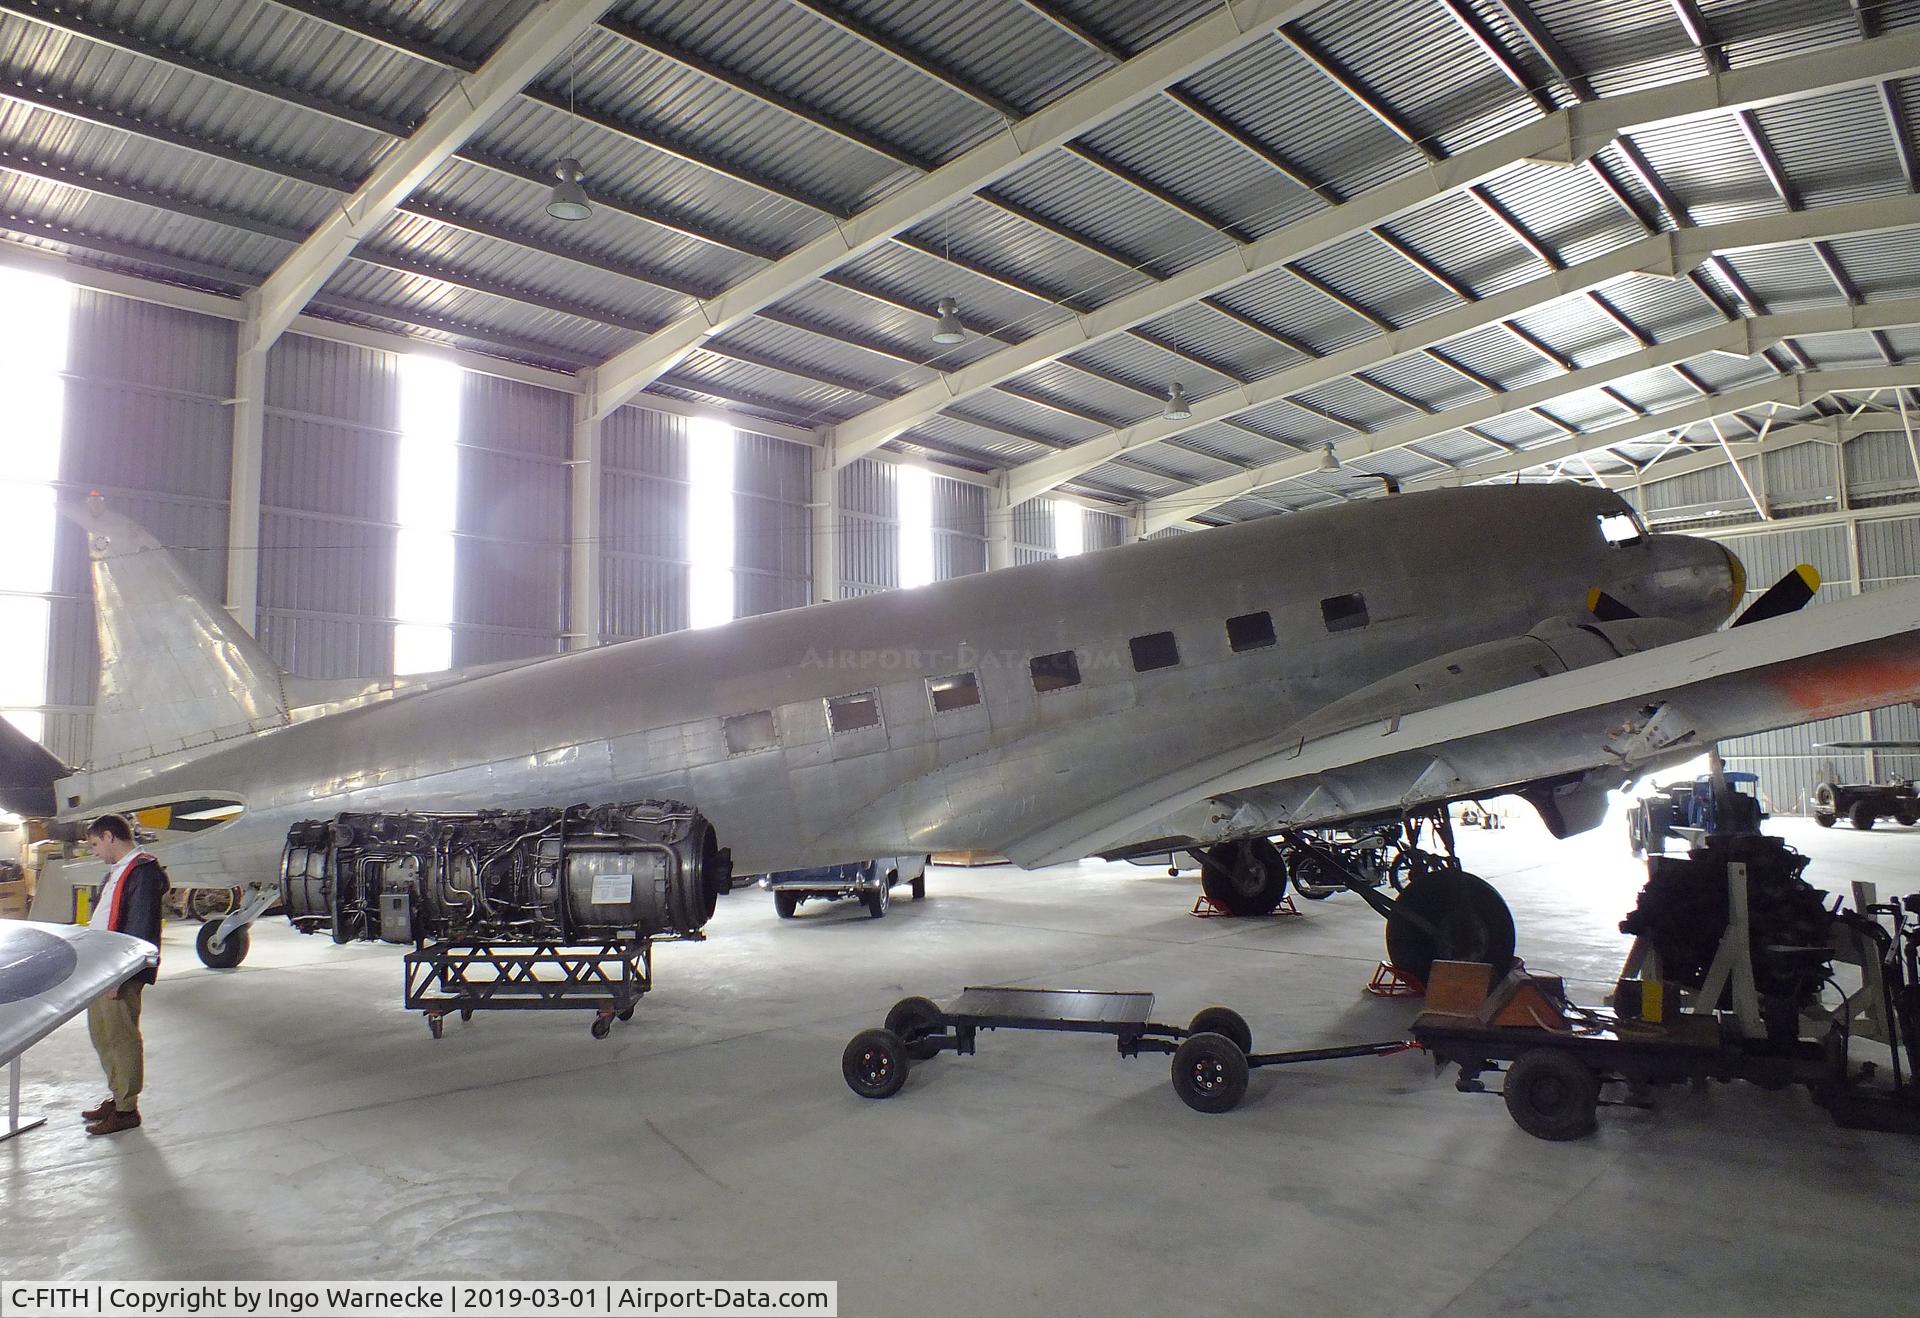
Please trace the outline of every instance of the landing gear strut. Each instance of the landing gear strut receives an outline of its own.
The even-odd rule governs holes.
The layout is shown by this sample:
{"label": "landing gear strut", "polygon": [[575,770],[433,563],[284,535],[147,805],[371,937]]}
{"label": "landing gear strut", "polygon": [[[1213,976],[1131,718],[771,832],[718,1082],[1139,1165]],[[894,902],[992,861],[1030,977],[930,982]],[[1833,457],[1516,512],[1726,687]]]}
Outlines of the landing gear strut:
{"label": "landing gear strut", "polygon": [[1285,859],[1271,841],[1259,838],[1221,844],[1188,852],[1200,864],[1203,891],[1214,905],[1238,917],[1267,915],[1277,908],[1285,894],[1288,872]]}
{"label": "landing gear strut", "polygon": [[250,943],[249,926],[279,898],[278,888],[255,887],[248,890],[245,901],[238,907],[219,920],[209,920],[201,925],[196,936],[196,951],[204,965],[215,969],[230,969],[239,965],[248,953]]}

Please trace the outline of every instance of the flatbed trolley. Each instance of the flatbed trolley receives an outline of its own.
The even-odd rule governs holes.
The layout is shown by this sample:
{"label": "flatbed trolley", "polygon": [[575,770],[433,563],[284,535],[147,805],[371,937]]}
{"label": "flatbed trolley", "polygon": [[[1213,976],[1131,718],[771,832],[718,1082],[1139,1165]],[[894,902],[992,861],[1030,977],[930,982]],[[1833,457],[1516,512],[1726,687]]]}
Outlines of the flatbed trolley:
{"label": "flatbed trolley", "polygon": [[1204,1007],[1185,1028],[1152,1022],[1152,993],[969,986],[945,1008],[924,997],[903,998],[887,1013],[884,1026],[856,1033],[842,1054],[842,1074],[852,1091],[864,1097],[882,1099],[900,1092],[913,1062],[926,1062],[943,1051],[973,1055],[977,1031],[1001,1029],[1112,1035],[1123,1058],[1150,1052],[1172,1054],[1171,1081],[1181,1100],[1197,1112],[1220,1113],[1234,1109],[1244,1097],[1250,1069],[1275,1065],[1388,1055],[1420,1046],[1404,1040],[1274,1053],[1253,1053],[1250,1027],[1238,1013],[1221,1006]]}

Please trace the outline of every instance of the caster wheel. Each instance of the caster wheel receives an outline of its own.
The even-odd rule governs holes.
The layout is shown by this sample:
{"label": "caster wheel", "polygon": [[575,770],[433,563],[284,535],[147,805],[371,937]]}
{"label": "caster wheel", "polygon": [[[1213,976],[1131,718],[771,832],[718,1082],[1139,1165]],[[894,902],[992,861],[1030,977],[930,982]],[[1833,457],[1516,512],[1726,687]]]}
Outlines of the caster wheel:
{"label": "caster wheel", "polygon": [[438,1015],[431,1015],[426,1018],[431,1037],[437,1039],[443,1038],[444,1028],[444,1022],[442,1017]]}
{"label": "caster wheel", "polygon": [[603,1040],[610,1036],[612,1025],[612,1016],[596,1016],[590,1027],[591,1036],[597,1040]]}
{"label": "caster wheel", "polygon": [[884,1099],[898,1092],[907,1078],[910,1062],[905,1043],[893,1032],[883,1028],[866,1030],[854,1036],[843,1052],[842,1065],[843,1078],[855,1093],[867,1098]]}
{"label": "caster wheel", "polygon": [[616,1017],[619,1021],[624,1022],[631,1021],[635,1013],[635,1007],[627,1007],[617,1012]]}
{"label": "caster wheel", "polygon": [[1188,1027],[1191,1035],[1209,1033],[1218,1034],[1234,1042],[1243,1053],[1252,1053],[1252,1038],[1250,1028],[1244,1018],[1229,1008],[1213,1006],[1198,1011]]}
{"label": "caster wheel", "polygon": [[1172,1083],[1181,1100],[1194,1110],[1211,1114],[1225,1113],[1237,1106],[1245,1094],[1249,1073],[1245,1055],[1234,1041],[1218,1034],[1200,1033],[1189,1037],[1180,1044],[1173,1055],[1171,1067]]}

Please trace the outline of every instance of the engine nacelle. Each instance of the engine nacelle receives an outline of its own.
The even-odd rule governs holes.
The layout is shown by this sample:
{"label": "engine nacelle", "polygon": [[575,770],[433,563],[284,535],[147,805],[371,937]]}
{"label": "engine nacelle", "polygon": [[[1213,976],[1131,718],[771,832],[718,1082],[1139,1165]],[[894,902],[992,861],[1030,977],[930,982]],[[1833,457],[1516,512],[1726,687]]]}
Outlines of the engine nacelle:
{"label": "engine nacelle", "polygon": [[703,927],[731,882],[731,859],[705,817],[678,802],[647,801],[614,805],[454,813],[347,814],[297,824],[290,830],[282,861],[282,899],[291,922],[307,932],[330,931],[336,940],[601,943],[646,936],[693,934]]}

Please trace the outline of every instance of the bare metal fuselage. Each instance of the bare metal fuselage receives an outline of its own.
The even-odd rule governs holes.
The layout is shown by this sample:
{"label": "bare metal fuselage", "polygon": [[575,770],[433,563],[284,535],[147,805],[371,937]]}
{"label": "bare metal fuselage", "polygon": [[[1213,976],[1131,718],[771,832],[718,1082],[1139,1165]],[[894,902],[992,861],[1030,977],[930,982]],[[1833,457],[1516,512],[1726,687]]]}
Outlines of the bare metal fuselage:
{"label": "bare metal fuselage", "polygon": [[[1595,587],[1692,635],[1714,628],[1734,602],[1736,568],[1716,544],[1672,535],[1610,545],[1597,519],[1626,509],[1615,495],[1570,485],[1442,490],[1269,520],[563,655],[226,742],[208,751],[157,761],[95,797],[84,773],[61,786],[73,816],[209,796],[243,802],[240,818],[169,842],[164,855],[178,882],[230,885],[270,878],[289,824],[342,811],[465,809],[661,797],[689,801],[709,817],[743,874],[862,860],[876,855],[956,849],[1007,851],[1036,830],[1118,798],[1141,782],[1312,722],[1337,701],[1438,655],[1522,636],[1547,619],[1580,615]],[[778,745],[730,754],[723,719],[771,710]],[[983,699],[973,706],[935,713],[925,679],[973,671]],[[1081,684],[1038,694],[1028,667],[1033,656],[1075,651]],[[828,699],[877,692],[878,725],[831,733]],[[1267,612],[1277,643],[1236,653],[1228,646],[1227,618]],[[1173,632],[1178,664],[1137,673],[1130,638]],[[1365,597],[1366,626],[1330,632],[1322,601],[1355,593]]]}

